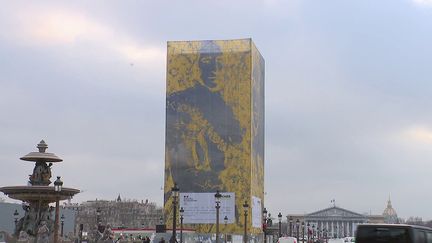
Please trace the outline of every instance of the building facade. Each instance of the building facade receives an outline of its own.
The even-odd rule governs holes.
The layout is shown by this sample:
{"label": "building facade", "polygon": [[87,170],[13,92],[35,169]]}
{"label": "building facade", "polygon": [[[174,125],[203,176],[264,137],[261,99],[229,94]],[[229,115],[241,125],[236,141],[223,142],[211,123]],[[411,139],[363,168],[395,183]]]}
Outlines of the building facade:
{"label": "building facade", "polygon": [[[334,205],[334,206],[311,213],[302,215],[287,215],[287,220],[292,223],[288,225],[288,232],[292,232],[293,236],[299,235],[308,234],[314,235],[315,238],[339,238],[356,236],[355,235],[358,224],[371,223],[383,223],[385,218],[381,215],[370,215],[360,214]],[[297,228],[297,219],[299,224]]]}
{"label": "building facade", "polygon": [[108,200],[101,200],[87,201],[77,205],[69,204],[65,204],[66,208],[72,208],[76,210],[75,225],[75,234],[80,233],[80,224],[83,228],[83,232],[89,232],[90,235],[99,225],[105,226],[109,225],[113,228],[155,228],[156,224],[159,224],[160,220],[163,216],[163,210],[155,204],[147,201],[123,200],[119,197],[115,200],[110,201]]}

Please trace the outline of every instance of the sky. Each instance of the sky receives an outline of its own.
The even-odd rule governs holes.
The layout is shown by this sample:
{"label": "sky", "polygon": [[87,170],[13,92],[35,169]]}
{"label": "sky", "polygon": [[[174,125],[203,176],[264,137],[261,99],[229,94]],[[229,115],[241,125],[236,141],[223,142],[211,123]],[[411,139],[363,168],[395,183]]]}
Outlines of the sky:
{"label": "sky", "polygon": [[65,160],[53,166],[53,176],[62,176],[64,186],[78,188],[83,192],[74,197],[73,202],[100,199],[115,199],[119,194],[124,198],[153,201],[162,206],[163,190],[165,124],[166,41],[252,38],[266,62],[265,101],[265,207],[273,214],[303,214],[330,207],[330,201],[335,198],[337,206],[360,213],[382,214],[390,197],[394,208],[400,217],[418,216],[432,221],[432,212],[430,208],[432,181],[432,79],[432,0],[340,0],[318,1],[305,0],[169,1],[12,1],[0,0],[0,164],[0,186],[24,185],[35,165],[18,159],[36,148],[36,144],[43,138],[49,146],[48,150]]}

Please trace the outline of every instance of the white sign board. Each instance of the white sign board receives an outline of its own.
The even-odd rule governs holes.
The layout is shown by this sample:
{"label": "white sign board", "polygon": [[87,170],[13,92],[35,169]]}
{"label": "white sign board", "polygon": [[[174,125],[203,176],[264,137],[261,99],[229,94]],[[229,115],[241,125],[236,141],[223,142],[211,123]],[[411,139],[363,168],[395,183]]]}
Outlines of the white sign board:
{"label": "white sign board", "polygon": [[[215,193],[180,193],[180,207],[183,207],[184,213],[184,217],[183,224],[213,224],[216,222]],[[235,193],[229,192],[221,192],[222,195],[219,212],[219,223],[224,225],[224,218],[226,215],[228,219],[228,223],[235,223]]]}
{"label": "white sign board", "polygon": [[257,197],[253,196],[252,197],[252,226],[256,228],[261,228],[262,226],[262,210],[261,199]]}

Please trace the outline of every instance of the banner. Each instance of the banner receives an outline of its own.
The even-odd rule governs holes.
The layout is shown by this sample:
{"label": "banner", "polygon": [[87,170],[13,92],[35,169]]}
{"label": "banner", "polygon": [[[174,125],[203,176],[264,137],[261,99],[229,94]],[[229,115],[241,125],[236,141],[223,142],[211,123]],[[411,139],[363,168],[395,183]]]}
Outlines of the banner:
{"label": "banner", "polygon": [[[183,224],[213,224],[216,222],[215,193],[180,193],[180,207],[183,207],[184,215]],[[228,223],[230,224],[235,222],[235,193],[229,192],[221,192],[222,196],[220,200],[221,200],[219,212],[219,223],[224,225],[224,217],[227,216],[228,218]]]}
{"label": "banner", "polygon": [[261,199],[257,197],[253,196],[252,197],[252,226],[256,228],[261,228],[262,226],[262,210]]}

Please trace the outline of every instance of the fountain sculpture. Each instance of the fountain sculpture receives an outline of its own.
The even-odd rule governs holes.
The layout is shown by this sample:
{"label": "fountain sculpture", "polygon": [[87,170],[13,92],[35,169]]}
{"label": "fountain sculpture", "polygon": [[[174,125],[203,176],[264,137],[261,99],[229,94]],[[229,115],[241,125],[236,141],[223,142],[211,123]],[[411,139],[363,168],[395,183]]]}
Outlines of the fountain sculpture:
{"label": "fountain sculpture", "polygon": [[[22,201],[22,205],[25,215],[17,221],[14,234],[17,238],[21,235],[25,235],[31,239],[35,239],[35,242],[52,242],[56,239],[55,235],[58,234],[58,224],[56,228],[55,217],[58,217],[58,209],[59,201],[70,199],[76,194],[80,192],[78,189],[62,187],[62,183],[59,176],[54,183],[54,186],[50,186],[51,182],[51,168],[54,163],[62,162],[62,159],[57,156],[53,153],[46,153],[48,146],[43,140],[37,146],[39,152],[32,152],[19,159],[26,161],[35,162],[35,166],[31,175],[29,175],[29,180],[27,186],[13,186],[1,187],[0,190],[10,198]],[[49,206],[55,202],[57,207]],[[54,209],[56,215],[53,216]]]}

